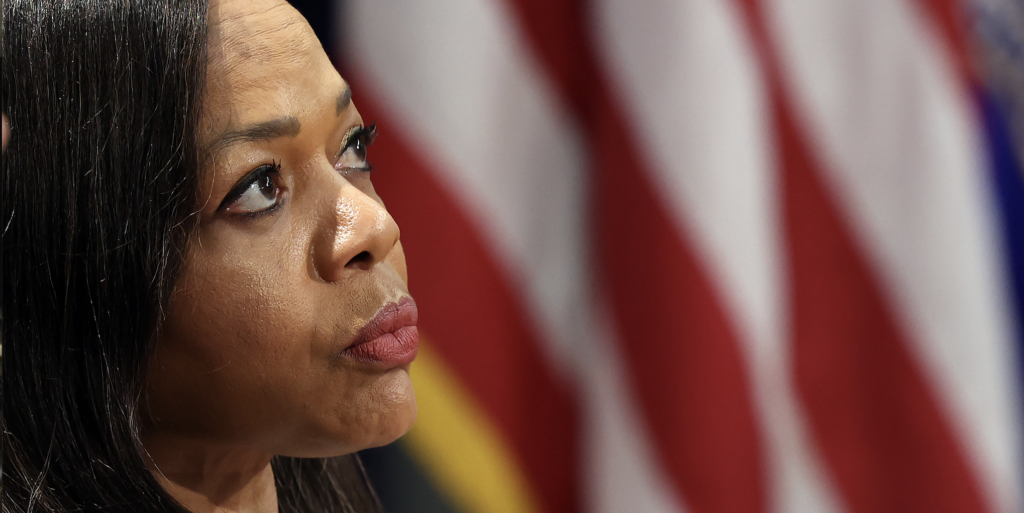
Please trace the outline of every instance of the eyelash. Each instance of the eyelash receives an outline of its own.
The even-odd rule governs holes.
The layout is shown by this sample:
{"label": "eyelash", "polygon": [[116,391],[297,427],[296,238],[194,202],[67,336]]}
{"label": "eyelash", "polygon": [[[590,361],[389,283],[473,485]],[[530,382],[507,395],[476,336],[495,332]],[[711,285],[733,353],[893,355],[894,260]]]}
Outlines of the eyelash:
{"label": "eyelash", "polygon": [[362,142],[364,155],[363,159],[366,163],[366,167],[360,167],[340,166],[335,164],[336,169],[340,171],[345,170],[357,170],[367,172],[372,170],[373,166],[366,158],[367,149],[372,145],[377,135],[377,130],[375,122],[368,125],[352,128],[343,140],[341,148],[336,157],[336,162],[340,162],[341,159],[349,149],[354,147],[354,143]]}
{"label": "eyelash", "polygon": [[[281,163],[275,160],[270,164],[265,164],[258,167],[245,176],[226,196],[219,207],[220,210],[225,210],[242,197],[256,181],[265,176],[269,176],[274,180],[276,189],[281,187],[276,183],[282,166]],[[252,212],[237,212],[233,214],[249,218],[256,218],[270,213],[278,209],[284,202],[283,197],[270,207],[263,210]]]}
{"label": "eyelash", "polygon": [[[351,129],[344,139],[336,160],[335,166],[338,171],[355,170],[366,172],[372,171],[373,167],[366,158],[367,150],[372,144],[377,135],[376,123],[371,123],[370,125],[355,127]],[[219,210],[226,211],[246,194],[259,179],[269,176],[274,184],[275,190],[279,190],[278,179],[282,166],[280,162],[272,161],[272,163],[262,165],[251,171],[236,184],[226,196],[219,207]],[[354,148],[357,143],[362,143],[363,154],[361,158],[366,167],[338,166],[341,159],[349,149]],[[276,211],[284,202],[284,198],[281,197],[271,206],[262,210],[251,212],[231,212],[232,214],[248,218],[258,218]]]}

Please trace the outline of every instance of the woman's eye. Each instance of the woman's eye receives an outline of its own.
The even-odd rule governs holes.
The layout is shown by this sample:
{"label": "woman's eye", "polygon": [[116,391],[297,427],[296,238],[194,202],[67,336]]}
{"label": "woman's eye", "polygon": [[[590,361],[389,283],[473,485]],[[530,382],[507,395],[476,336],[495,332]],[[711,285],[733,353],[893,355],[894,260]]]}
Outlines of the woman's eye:
{"label": "woman's eye", "polygon": [[249,173],[227,196],[222,204],[222,208],[228,213],[255,214],[269,212],[279,205],[282,191],[278,184],[280,164],[264,165]]}
{"label": "woman's eye", "polygon": [[335,168],[340,171],[349,170],[357,170],[368,171],[372,169],[372,165],[367,160],[367,151],[369,146],[373,141],[376,136],[376,127],[374,123],[367,126],[354,127],[350,130],[343,141],[341,150]]}

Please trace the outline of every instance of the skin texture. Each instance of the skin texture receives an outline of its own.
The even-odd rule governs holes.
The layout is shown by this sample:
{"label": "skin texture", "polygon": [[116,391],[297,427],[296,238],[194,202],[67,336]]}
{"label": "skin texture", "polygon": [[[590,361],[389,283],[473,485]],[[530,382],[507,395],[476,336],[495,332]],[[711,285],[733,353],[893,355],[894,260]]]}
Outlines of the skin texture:
{"label": "skin texture", "polygon": [[[272,0],[226,0],[210,4],[209,72],[199,137],[207,156],[200,192],[200,226],[192,240],[147,377],[143,438],[155,474],[165,487],[192,511],[277,511],[270,460],[273,455],[327,458],[389,443],[408,431],[416,415],[416,404],[407,366],[357,360],[340,353],[383,306],[408,296],[406,267],[397,226],[373,189],[369,172],[348,167],[335,169],[344,138],[363,123],[354,105],[345,101],[347,86],[328,59],[307,22],[288,3]],[[222,205],[229,192],[253,170],[268,164],[282,165],[276,177],[279,206],[265,215],[246,217],[239,206]],[[255,141],[223,136],[274,119],[287,121]]]}

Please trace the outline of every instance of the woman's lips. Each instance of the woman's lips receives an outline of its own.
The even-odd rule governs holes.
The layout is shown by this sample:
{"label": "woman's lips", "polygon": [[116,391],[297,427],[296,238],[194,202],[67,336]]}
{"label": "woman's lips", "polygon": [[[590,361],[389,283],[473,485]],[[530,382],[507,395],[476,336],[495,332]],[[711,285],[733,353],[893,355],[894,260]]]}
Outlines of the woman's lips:
{"label": "woman's lips", "polygon": [[352,344],[341,353],[360,361],[378,363],[391,368],[411,363],[417,355],[418,343],[418,330],[416,326],[418,318],[418,311],[415,303],[411,297],[406,297],[396,303],[388,303],[361,329]]}

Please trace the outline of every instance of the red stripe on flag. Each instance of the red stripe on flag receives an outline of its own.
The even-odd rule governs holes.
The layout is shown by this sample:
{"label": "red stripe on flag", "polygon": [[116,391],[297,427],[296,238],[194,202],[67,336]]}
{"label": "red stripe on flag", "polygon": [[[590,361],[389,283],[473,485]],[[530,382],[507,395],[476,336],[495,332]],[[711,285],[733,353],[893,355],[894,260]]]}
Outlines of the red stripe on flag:
{"label": "red stripe on flag", "polygon": [[759,428],[753,413],[750,383],[739,350],[739,342],[702,265],[677,232],[645,172],[638,167],[642,157],[627,144],[626,124],[609,115],[596,136],[598,170],[595,196],[598,261],[602,280],[610,294],[618,325],[618,338],[659,456],[690,510],[696,513],[727,512],[758,512],[767,511],[763,457]]}
{"label": "red stripe on flag", "polygon": [[968,88],[964,92],[967,98],[973,96],[970,88],[977,84],[978,75],[975,61],[972,57],[967,40],[966,15],[966,6],[959,0],[916,0],[936,28],[947,46],[947,50],[957,72],[964,80],[962,85]]}
{"label": "red stripe on flag", "polygon": [[357,104],[365,119],[379,121],[382,130],[373,150],[374,184],[402,229],[402,243],[408,258],[411,287],[421,312],[420,323],[435,347],[498,428],[517,456],[525,477],[545,513],[570,513],[578,510],[578,486],[577,407],[563,380],[559,379],[541,353],[538,337],[522,307],[524,300],[514,292],[470,218],[424,162],[401,137],[398,124],[386,119],[386,112],[376,107],[371,88],[359,87],[357,77],[351,77],[359,94]]}
{"label": "red stripe on flag", "polygon": [[587,128],[595,174],[593,229],[600,279],[610,298],[618,329],[617,340],[662,466],[692,512],[764,512],[767,508],[762,442],[752,406],[751,387],[736,335],[703,265],[681,235],[650,180],[651,175],[625,118],[592,56],[581,2],[567,1],[514,0],[510,2],[536,54],[559,91],[563,103],[574,109]]}
{"label": "red stripe on flag", "polygon": [[758,0],[740,0],[756,39],[769,82],[780,155],[792,303],[791,320],[795,383],[810,421],[811,430],[838,487],[852,512],[866,513],[931,512],[970,513],[988,511],[954,434],[908,348],[908,340],[895,318],[876,275],[871,270],[823,180],[823,169],[798,125],[794,108],[784,90],[782,72]]}

